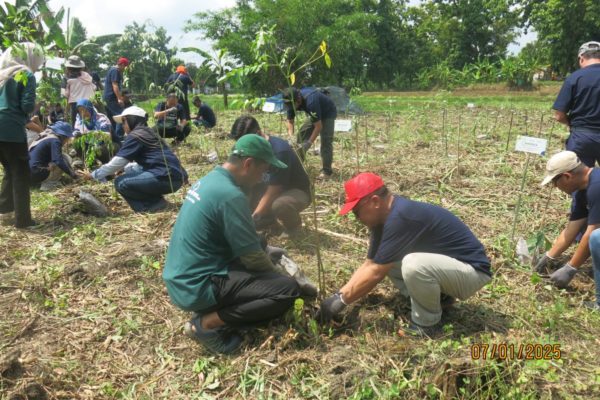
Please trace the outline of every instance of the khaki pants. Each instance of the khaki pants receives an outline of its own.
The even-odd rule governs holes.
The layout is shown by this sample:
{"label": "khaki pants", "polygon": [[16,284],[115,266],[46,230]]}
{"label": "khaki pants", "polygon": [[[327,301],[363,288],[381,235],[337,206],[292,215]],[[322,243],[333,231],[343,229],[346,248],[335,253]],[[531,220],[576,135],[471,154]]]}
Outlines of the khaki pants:
{"label": "khaki pants", "polygon": [[401,293],[411,298],[411,319],[417,324],[423,326],[433,326],[441,320],[442,312],[440,301],[441,293],[463,300],[469,298],[491,280],[491,276],[476,270],[468,264],[444,255],[429,253],[412,253],[405,256],[401,262],[395,263],[394,267],[388,272],[388,276]]}

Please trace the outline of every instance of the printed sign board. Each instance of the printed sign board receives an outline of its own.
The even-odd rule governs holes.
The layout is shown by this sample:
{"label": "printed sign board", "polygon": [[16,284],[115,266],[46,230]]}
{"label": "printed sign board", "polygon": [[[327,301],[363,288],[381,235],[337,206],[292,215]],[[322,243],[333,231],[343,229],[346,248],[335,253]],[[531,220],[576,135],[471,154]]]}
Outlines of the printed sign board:
{"label": "printed sign board", "polygon": [[337,120],[336,118],[335,122],[334,131],[339,132],[350,132],[352,129],[352,120]]}
{"label": "printed sign board", "polygon": [[263,104],[262,111],[265,112],[274,112],[275,108],[275,103],[271,102],[266,102]]}
{"label": "printed sign board", "polygon": [[547,145],[547,140],[539,138],[526,136],[517,136],[515,150],[518,151],[536,154],[540,155],[544,155],[546,151]]}

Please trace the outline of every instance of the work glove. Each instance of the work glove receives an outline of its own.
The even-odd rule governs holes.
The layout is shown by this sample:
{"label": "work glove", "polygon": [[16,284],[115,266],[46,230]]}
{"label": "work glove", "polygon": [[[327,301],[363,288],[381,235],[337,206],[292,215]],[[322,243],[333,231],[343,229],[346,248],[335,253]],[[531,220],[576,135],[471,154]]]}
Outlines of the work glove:
{"label": "work glove", "polygon": [[535,266],[534,271],[538,273],[539,274],[545,274],[550,270],[556,265],[557,259],[549,256],[547,252],[537,263]]}
{"label": "work glove", "polygon": [[168,112],[173,112],[178,110],[179,109],[175,106],[173,107],[172,107],[166,110]]}
{"label": "work glove", "polygon": [[265,251],[271,260],[272,264],[277,264],[283,255],[286,255],[287,253],[285,249],[273,246],[267,245],[265,249]]}
{"label": "work glove", "polygon": [[577,273],[579,271],[568,263],[566,264],[554,272],[550,276],[550,280],[558,287],[562,289],[566,288]]}
{"label": "work glove", "polygon": [[333,295],[323,300],[321,303],[319,311],[317,313],[316,318],[319,322],[323,324],[327,323],[333,319],[338,319],[339,315],[346,308],[346,304],[342,300],[340,291]]}
{"label": "work glove", "polygon": [[312,145],[312,142],[309,140],[305,140],[307,141],[304,141],[301,148],[304,153],[305,153],[309,150]]}

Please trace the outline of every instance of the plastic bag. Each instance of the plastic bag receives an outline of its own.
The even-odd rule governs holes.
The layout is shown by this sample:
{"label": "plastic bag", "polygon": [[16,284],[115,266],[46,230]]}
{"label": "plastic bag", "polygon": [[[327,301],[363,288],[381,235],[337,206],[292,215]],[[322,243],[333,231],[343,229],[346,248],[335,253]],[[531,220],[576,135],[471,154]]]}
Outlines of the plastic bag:
{"label": "plastic bag", "polygon": [[527,243],[525,239],[521,237],[519,237],[517,241],[516,250],[516,254],[518,258],[520,263],[524,265],[528,265],[531,263],[532,259],[531,255],[530,255]]}
{"label": "plastic bag", "polygon": [[79,193],[79,200],[83,207],[83,212],[99,217],[105,217],[109,215],[108,209],[98,200],[91,194],[82,190]]}
{"label": "plastic bag", "polygon": [[300,288],[303,295],[312,297],[316,297],[318,293],[318,290],[315,284],[310,281],[305,275],[303,271],[299,268],[297,264],[285,255],[282,255],[277,265],[283,269],[290,276],[295,279]]}

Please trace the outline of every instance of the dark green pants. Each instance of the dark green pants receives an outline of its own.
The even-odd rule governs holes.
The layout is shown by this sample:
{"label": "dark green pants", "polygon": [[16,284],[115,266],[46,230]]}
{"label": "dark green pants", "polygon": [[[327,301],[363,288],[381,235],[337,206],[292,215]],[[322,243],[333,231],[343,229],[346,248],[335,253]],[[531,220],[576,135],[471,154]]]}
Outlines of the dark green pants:
{"label": "dark green pants", "polygon": [[[324,119],[322,122],[322,129],[320,133],[321,139],[321,144],[320,153],[322,161],[322,171],[327,174],[332,174],[333,150],[333,140],[335,119]],[[299,130],[297,139],[299,144],[301,144],[308,139],[309,139],[314,129],[314,123],[309,117],[303,124]]]}

